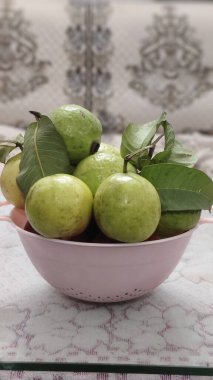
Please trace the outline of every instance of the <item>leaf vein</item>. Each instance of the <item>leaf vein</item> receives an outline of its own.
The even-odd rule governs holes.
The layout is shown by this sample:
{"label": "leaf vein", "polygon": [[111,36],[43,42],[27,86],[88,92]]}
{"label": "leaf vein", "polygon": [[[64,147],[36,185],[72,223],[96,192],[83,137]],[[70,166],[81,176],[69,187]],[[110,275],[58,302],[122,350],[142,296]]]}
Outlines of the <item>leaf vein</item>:
{"label": "leaf vein", "polygon": [[43,177],[45,176],[45,175],[41,162],[38,151],[37,142],[37,136],[39,124],[38,126],[38,120],[37,123],[34,136],[34,144],[36,156],[41,170]]}

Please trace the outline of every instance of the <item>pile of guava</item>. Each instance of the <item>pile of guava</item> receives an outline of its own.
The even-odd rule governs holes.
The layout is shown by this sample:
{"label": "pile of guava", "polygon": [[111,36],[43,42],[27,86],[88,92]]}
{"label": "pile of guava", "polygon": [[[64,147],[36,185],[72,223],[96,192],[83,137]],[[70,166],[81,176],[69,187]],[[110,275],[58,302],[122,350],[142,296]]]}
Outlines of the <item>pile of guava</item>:
{"label": "pile of guava", "polygon": [[47,238],[54,238],[87,242],[109,243],[113,242],[134,243],[173,236],[194,228],[199,221],[202,210],[211,210],[213,199],[213,182],[209,176],[196,168],[196,156],[177,140],[174,129],[168,120],[165,112],[157,119],[144,124],[130,123],[124,130],[121,136],[120,149],[101,141],[103,132],[101,123],[95,115],[81,106],[72,104],[59,107],[47,116],[31,110],[34,120],[26,129],[25,134],[8,141],[0,141],[0,160],[4,165],[0,180],[1,190],[5,198],[16,207],[25,209],[28,222],[26,228]]}

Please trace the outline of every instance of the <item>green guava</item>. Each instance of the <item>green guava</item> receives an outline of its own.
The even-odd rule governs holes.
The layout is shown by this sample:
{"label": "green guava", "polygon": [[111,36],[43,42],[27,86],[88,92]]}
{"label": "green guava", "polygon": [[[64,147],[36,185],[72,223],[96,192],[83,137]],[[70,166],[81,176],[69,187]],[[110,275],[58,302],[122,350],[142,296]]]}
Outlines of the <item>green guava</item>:
{"label": "green guava", "polygon": [[163,212],[161,216],[159,224],[156,231],[160,236],[164,237],[168,237],[177,235],[187,231],[195,227],[197,224],[200,218],[201,212],[200,210],[197,210],[193,211],[171,211]]}
{"label": "green guava", "polygon": [[100,144],[102,131],[102,127],[100,122],[95,115],[86,109],[78,105],[70,104],[72,105],[65,105],[58,108],[53,111],[50,117],[56,129],[63,139],[66,145],[68,152],[70,156],[71,163],[76,164],[81,160],[91,154],[97,151]]}
{"label": "green guava", "polygon": [[57,174],[45,177],[38,180],[30,189],[26,198],[25,210],[28,220],[35,231],[44,236],[50,238],[69,238],[81,234],[87,227],[90,221],[92,215],[93,197],[90,190],[84,182],[73,176],[66,174]]}
{"label": "green guava", "polygon": [[112,153],[120,156],[120,152],[118,148],[110,144],[101,142],[100,146],[98,150],[98,153]]}
{"label": "green guava", "polygon": [[19,166],[21,158],[21,153],[20,153],[8,159],[8,160],[3,168],[0,180],[1,188],[1,190],[6,200],[18,208],[24,208],[25,204],[25,200],[24,196],[19,187],[16,181],[16,178],[19,173]]}
{"label": "green guava", "polygon": [[[112,153],[99,153],[99,151],[94,154],[87,157],[78,163],[73,173],[73,175],[77,177],[86,183],[90,189],[93,195],[94,196],[100,184],[108,177],[113,174],[118,173],[123,173],[123,160],[120,155]],[[136,171],[135,167],[128,163],[127,170],[135,173]]]}
{"label": "green guava", "polygon": [[140,242],[149,238],[155,231],[159,222],[161,214],[161,205],[159,196],[155,188],[149,181],[137,174],[128,172],[130,173],[118,173],[111,176],[104,180],[98,188],[94,198],[94,215],[97,223],[100,229],[108,238],[129,243]]}

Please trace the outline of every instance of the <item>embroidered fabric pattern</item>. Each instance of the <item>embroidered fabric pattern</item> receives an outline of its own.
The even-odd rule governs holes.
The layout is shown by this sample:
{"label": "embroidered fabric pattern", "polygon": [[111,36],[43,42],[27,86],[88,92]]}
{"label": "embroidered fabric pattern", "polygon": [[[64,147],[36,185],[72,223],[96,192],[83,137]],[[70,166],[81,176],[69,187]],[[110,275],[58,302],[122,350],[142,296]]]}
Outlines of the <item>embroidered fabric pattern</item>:
{"label": "embroidered fabric pattern", "polygon": [[203,55],[202,44],[194,37],[195,31],[190,25],[188,18],[184,15],[179,15],[176,11],[175,7],[169,6],[164,8],[163,13],[154,15],[153,24],[146,28],[149,36],[144,39],[140,48],[140,53],[141,61],[139,65],[131,65],[126,68],[131,70],[133,79],[130,82],[130,87],[136,91],[143,97],[147,98],[154,104],[162,107],[170,111],[186,106],[194,102],[194,100],[207,92],[213,90],[213,80],[212,82],[213,67],[208,67],[202,64]]}
{"label": "embroidered fabric pattern", "polygon": [[36,41],[36,36],[31,33],[30,28],[30,23],[25,19],[23,10],[17,10],[13,8],[13,4],[9,1],[5,0],[3,6],[0,10],[0,50],[1,54],[0,67],[0,101],[4,103],[25,96],[39,87],[48,82],[48,78],[46,74],[46,68],[50,63],[49,61],[39,60],[37,57],[37,51],[38,47]]}

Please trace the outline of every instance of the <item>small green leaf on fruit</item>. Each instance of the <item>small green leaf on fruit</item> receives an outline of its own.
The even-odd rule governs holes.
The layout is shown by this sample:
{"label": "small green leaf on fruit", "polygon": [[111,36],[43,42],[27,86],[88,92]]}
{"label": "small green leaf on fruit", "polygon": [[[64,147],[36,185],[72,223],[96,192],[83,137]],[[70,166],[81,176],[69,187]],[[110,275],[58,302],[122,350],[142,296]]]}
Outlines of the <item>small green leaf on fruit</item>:
{"label": "small green leaf on fruit", "polygon": [[4,142],[0,143],[0,162],[5,164],[7,159],[7,158],[12,151],[16,148],[16,145],[13,144],[8,142],[7,144],[7,142],[3,143]]}
{"label": "small green leaf on fruit", "polygon": [[21,134],[19,134],[12,142],[21,148],[22,146],[23,148],[24,140],[24,136]]}
{"label": "small green leaf on fruit", "polygon": [[18,147],[18,148],[22,149],[23,145],[24,138],[20,133],[15,139],[11,140],[1,140],[0,143],[0,162],[2,163],[6,163],[8,157],[11,152]]}

